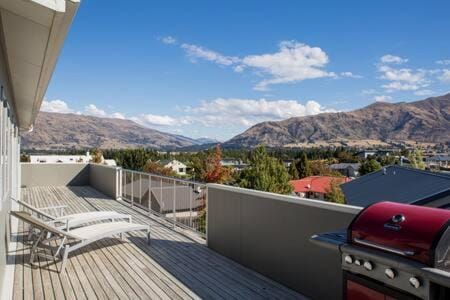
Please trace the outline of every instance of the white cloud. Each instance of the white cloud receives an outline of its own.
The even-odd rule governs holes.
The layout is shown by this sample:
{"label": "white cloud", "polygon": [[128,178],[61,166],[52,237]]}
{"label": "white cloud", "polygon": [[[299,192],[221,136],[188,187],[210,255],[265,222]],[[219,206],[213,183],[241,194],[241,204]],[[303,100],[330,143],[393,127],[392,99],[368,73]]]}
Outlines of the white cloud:
{"label": "white cloud", "polygon": [[416,95],[419,96],[427,96],[435,94],[435,92],[431,90],[425,89],[423,90],[419,90],[413,93]]}
{"label": "white cloud", "polygon": [[86,106],[85,106],[84,110],[84,114],[89,115],[95,116],[98,117],[108,117],[108,114],[104,110],[97,108],[94,104],[90,104]]}
{"label": "white cloud", "polygon": [[380,96],[375,96],[374,99],[375,102],[387,102],[393,99],[392,98],[391,96],[383,95],[378,95]]}
{"label": "white cloud", "polygon": [[443,70],[442,71],[442,75],[438,78],[445,83],[450,83],[450,69],[445,69]]}
{"label": "white cloud", "polygon": [[199,46],[185,43],[180,46],[186,51],[187,56],[191,58],[195,63],[196,59],[204,59],[216,63],[220,65],[229,66],[235,64],[239,62],[239,58],[231,56],[225,56],[217,52]]}
{"label": "white cloud", "polygon": [[[336,73],[325,70],[325,66],[330,62],[328,56],[320,47],[314,47],[295,41],[282,41],[279,45],[277,52],[271,53],[252,55],[241,57],[224,55],[218,52],[203,47],[198,45],[184,43],[180,46],[193,63],[201,59],[215,63],[222,66],[230,66],[236,73],[241,73],[247,70],[252,70],[263,79],[258,82],[254,88],[255,90],[266,91],[272,85],[278,84],[295,83],[308,79],[331,77],[335,78],[339,77]],[[341,72],[339,76],[350,78],[362,78],[362,76],[354,74],[351,72]]]}
{"label": "white cloud", "polygon": [[268,90],[269,86],[274,84],[293,83],[302,81],[307,79],[311,79],[327,77],[336,77],[335,73],[324,70],[329,61],[328,55],[319,47],[314,47],[294,41],[284,41],[279,44],[279,51],[275,53],[258,55],[251,55],[247,56],[242,59],[243,64],[269,76],[270,77],[261,81],[255,86],[255,90]]}
{"label": "white cloud", "polygon": [[445,59],[443,60],[438,60],[437,59],[436,64],[443,65],[450,65],[450,59]]}
{"label": "white cloud", "polygon": [[165,44],[176,44],[177,42],[176,38],[175,38],[171,36],[166,36],[162,38],[161,41]]}
{"label": "white cloud", "polygon": [[427,87],[431,81],[426,77],[433,72],[421,69],[414,70],[407,68],[394,68],[390,66],[386,65],[379,65],[378,70],[381,74],[381,79],[387,80],[390,82],[381,86],[387,90],[387,91],[392,92],[397,90],[404,91],[413,91],[421,89]]}
{"label": "white cloud", "polygon": [[245,70],[245,66],[241,65],[237,65],[234,69],[235,72],[240,73],[244,71]]}
{"label": "white cloud", "polygon": [[57,113],[73,113],[74,111],[68,107],[67,103],[61,100],[56,100],[46,101],[44,100],[41,107],[41,111]]}
{"label": "white cloud", "polygon": [[136,117],[132,117],[131,120],[132,120],[139,124],[152,127],[153,126],[173,126],[178,124],[177,119],[171,117],[166,115],[143,114],[142,114]]}
{"label": "white cloud", "polygon": [[125,115],[121,114],[123,113],[116,112],[114,114],[113,112],[110,116],[111,118],[124,119],[126,118]]}
{"label": "white cloud", "polygon": [[381,63],[388,64],[400,64],[408,62],[408,59],[402,58],[401,57],[389,54],[385,55],[380,58]]}
{"label": "white cloud", "polygon": [[303,116],[316,114],[324,112],[333,111],[325,108],[316,101],[307,101],[304,105],[295,100],[277,100],[269,101],[264,99],[254,100],[256,99],[219,98],[209,101],[203,101],[199,106],[186,108],[185,112],[190,115],[192,120],[200,123],[205,126],[230,126],[230,121],[235,125],[239,125],[248,127],[262,121],[281,120],[293,117]]}
{"label": "white cloud", "polygon": [[341,72],[339,75],[342,77],[351,78],[358,79],[363,78],[363,76],[351,73],[353,72]]}

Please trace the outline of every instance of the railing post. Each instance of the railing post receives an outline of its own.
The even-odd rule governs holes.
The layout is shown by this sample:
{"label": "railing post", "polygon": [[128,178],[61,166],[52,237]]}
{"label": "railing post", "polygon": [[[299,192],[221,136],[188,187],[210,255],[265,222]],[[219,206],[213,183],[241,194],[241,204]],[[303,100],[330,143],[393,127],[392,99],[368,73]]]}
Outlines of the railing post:
{"label": "railing post", "polygon": [[148,209],[150,216],[151,214],[151,198],[152,200],[151,193],[152,193],[151,189],[152,183],[151,176],[149,173],[149,189],[148,204]]}
{"label": "railing post", "polygon": [[176,225],[176,182],[177,181],[173,180],[173,226],[175,229]]}
{"label": "railing post", "polygon": [[142,180],[142,175],[143,174],[139,173],[139,204],[142,205],[142,184],[141,186]]}
{"label": "railing post", "polygon": [[134,197],[134,174],[135,173],[131,172],[131,207],[133,207]]}
{"label": "railing post", "polygon": [[206,185],[204,186],[205,200],[205,211],[206,215],[205,222],[205,230],[206,246],[208,246],[208,221],[209,217],[208,208],[209,207],[208,202],[208,185]]}
{"label": "railing post", "polygon": [[119,170],[119,181],[120,185],[119,188],[120,194],[119,192],[120,198],[121,201],[123,198],[123,188],[124,184],[123,177],[123,170],[121,167]]}
{"label": "railing post", "polygon": [[192,191],[190,188],[189,191],[189,202],[190,200],[189,209],[189,226],[192,227],[192,203],[193,199],[192,198],[194,197],[192,197],[195,190],[195,183],[193,183],[192,187]]}
{"label": "railing post", "polygon": [[160,177],[160,211],[161,215],[163,211],[164,202],[162,198],[162,177]]}

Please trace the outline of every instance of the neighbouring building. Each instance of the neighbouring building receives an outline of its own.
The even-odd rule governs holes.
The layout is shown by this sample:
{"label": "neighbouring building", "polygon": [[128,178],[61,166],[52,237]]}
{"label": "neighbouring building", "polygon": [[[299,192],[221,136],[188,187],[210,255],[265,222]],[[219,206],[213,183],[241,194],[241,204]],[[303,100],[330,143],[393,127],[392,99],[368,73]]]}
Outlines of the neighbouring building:
{"label": "neighbouring building", "polygon": [[433,156],[425,158],[426,163],[429,168],[441,168],[439,167],[446,168],[450,168],[450,155],[448,154],[438,154]]}
{"label": "neighbouring building", "polygon": [[450,175],[438,172],[425,171],[397,165],[392,165],[377,171],[358,178],[342,185],[341,186],[346,198],[347,204],[364,207],[380,201],[389,201],[419,205],[438,207],[446,207],[450,206]]}
{"label": "neighbouring building", "polygon": [[393,149],[379,149],[375,150],[363,150],[355,154],[357,156],[362,159],[366,159],[370,156],[376,156],[374,155],[381,156],[388,156],[392,154],[392,153],[396,151]]}
{"label": "neighbouring building", "polygon": [[249,164],[244,163],[242,160],[238,159],[222,159],[221,162],[221,166],[226,167],[228,167],[234,170],[239,171],[245,168]]}
{"label": "neighbouring building", "polygon": [[177,175],[186,175],[187,167],[185,164],[179,161],[174,159],[170,160],[169,159],[167,160],[160,160],[156,163],[158,163],[166,168],[172,169],[173,171],[177,173]]}
{"label": "neighbouring building", "polygon": [[359,175],[359,169],[361,165],[360,163],[339,163],[337,164],[333,164],[329,165],[329,169],[336,171],[347,177],[358,177]]}
{"label": "neighbouring building", "polygon": [[329,191],[333,181],[340,184],[350,181],[351,179],[347,177],[320,176],[319,176],[311,176],[296,180],[291,180],[290,183],[293,187],[295,194],[300,197],[305,198],[324,200],[326,195]]}
{"label": "neighbouring building", "polygon": [[[30,155],[30,163],[47,163],[51,164],[58,163],[88,163],[92,161],[92,155],[88,152],[84,155],[42,155],[36,154]],[[102,155],[101,163],[110,166],[116,166],[116,163],[114,159],[104,159]]]}

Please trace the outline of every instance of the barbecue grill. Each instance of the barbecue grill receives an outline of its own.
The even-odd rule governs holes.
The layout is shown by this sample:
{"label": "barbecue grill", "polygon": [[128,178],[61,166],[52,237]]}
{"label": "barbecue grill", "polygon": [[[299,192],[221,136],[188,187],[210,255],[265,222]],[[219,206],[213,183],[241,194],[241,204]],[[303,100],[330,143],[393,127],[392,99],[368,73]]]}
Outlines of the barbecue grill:
{"label": "barbecue grill", "polygon": [[343,273],[343,299],[349,300],[362,299],[419,299],[450,300],[450,210],[424,207],[388,202],[379,202],[364,209],[354,218],[346,231],[318,234],[311,237],[311,241],[321,246],[333,249],[341,255],[341,265]]}

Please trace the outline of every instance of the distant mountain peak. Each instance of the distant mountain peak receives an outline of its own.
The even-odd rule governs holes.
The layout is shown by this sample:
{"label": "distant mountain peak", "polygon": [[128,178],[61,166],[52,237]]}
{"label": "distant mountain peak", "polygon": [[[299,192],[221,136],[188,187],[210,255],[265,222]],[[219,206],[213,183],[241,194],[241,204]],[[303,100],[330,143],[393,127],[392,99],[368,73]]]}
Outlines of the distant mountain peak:
{"label": "distant mountain peak", "polygon": [[254,147],[261,144],[273,147],[300,146],[311,145],[323,146],[335,144],[340,145],[356,145],[359,140],[369,146],[372,143],[383,143],[387,141],[412,141],[438,143],[450,142],[450,93],[439,97],[431,97],[421,101],[392,103],[388,102],[377,102],[360,109],[347,112],[327,113],[303,117],[294,117],[286,120],[274,122],[264,122],[257,124],[226,142],[224,146]]}

